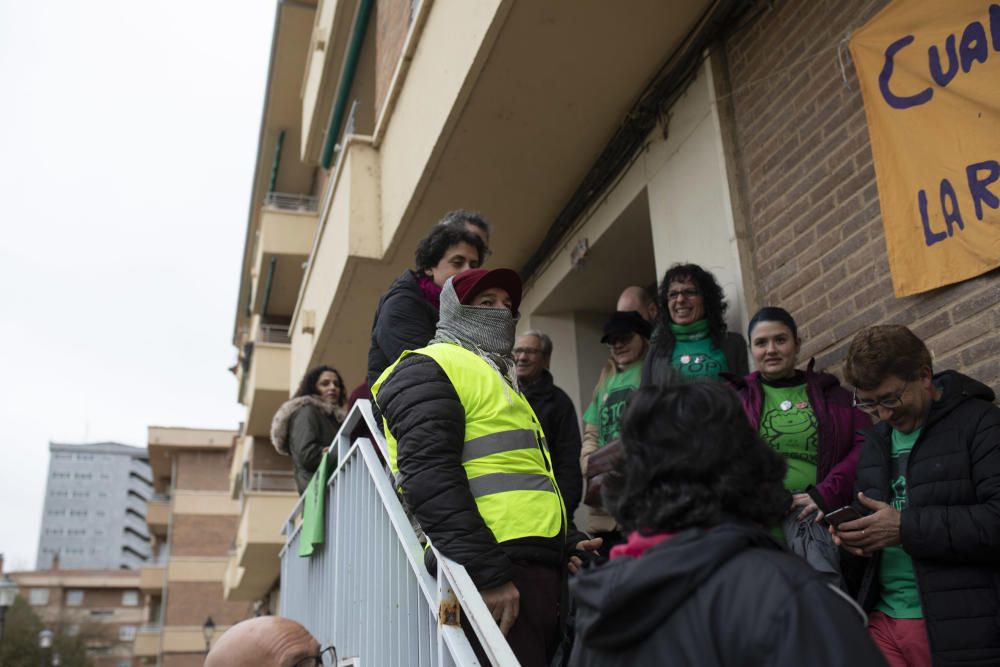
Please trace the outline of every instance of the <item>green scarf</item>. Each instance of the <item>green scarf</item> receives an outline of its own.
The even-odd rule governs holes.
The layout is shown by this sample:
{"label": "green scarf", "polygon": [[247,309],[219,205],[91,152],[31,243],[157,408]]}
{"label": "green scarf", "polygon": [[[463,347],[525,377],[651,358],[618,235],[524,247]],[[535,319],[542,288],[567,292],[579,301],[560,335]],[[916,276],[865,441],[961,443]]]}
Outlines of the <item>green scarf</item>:
{"label": "green scarf", "polygon": [[679,324],[671,322],[670,326],[676,340],[686,342],[701,340],[709,336],[709,323],[705,318],[688,324]]}

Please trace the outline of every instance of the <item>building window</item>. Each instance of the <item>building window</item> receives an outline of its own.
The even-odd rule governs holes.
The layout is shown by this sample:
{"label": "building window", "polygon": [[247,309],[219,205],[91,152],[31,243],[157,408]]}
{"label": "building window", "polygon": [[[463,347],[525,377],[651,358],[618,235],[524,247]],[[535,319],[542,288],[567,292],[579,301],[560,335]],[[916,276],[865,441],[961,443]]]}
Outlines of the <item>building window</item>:
{"label": "building window", "polygon": [[84,596],[84,591],[80,590],[68,590],[66,593],[66,600],[65,604],[68,606],[79,606],[82,604]]}
{"label": "building window", "polygon": [[139,596],[137,591],[124,591],[122,595],[122,606],[134,606],[138,605],[139,601]]}
{"label": "building window", "polygon": [[124,625],[119,627],[119,641],[132,641],[135,639],[136,631],[136,626],[128,625]]}
{"label": "building window", "polygon": [[48,604],[49,596],[49,590],[44,588],[38,588],[34,589],[31,589],[29,593],[29,601],[31,605],[44,605]]}
{"label": "building window", "polygon": [[117,667],[132,667],[132,661],[130,660],[121,660],[117,663]]}
{"label": "building window", "polygon": [[105,609],[95,609],[90,611],[90,616],[96,618],[109,617],[113,615],[113,611]]}
{"label": "building window", "polygon": [[65,631],[66,635],[71,637],[78,636],[80,630],[80,626],[75,624],[65,626]]}

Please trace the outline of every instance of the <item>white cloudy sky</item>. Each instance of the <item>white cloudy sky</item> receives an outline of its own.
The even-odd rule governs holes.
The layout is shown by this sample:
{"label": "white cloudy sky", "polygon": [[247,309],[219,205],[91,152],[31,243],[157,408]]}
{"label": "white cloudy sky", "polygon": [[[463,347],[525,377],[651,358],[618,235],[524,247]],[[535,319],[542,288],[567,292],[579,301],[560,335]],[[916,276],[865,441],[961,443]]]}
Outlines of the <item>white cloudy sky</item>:
{"label": "white cloudy sky", "polygon": [[33,569],[44,490],[48,442],[114,441],[143,446],[148,424],[235,428],[242,414],[235,400],[236,384],[227,368],[234,360],[231,335],[276,0],[92,0],[0,1],[0,424],[0,551],[6,555],[6,569]]}

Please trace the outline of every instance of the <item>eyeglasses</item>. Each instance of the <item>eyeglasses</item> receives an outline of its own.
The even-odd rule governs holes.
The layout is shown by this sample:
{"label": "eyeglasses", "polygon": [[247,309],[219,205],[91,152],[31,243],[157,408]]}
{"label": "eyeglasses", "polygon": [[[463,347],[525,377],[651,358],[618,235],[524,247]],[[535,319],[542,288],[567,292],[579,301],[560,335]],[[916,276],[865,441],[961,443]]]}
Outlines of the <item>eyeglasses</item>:
{"label": "eyeglasses", "polygon": [[542,350],[537,348],[531,348],[519,347],[512,350],[513,355],[537,355],[542,353]]}
{"label": "eyeglasses", "polygon": [[337,656],[335,646],[332,645],[321,650],[319,654],[303,658],[296,662],[292,667],[332,667],[337,664]]}
{"label": "eyeglasses", "polygon": [[699,290],[691,288],[681,290],[671,291],[667,292],[667,301],[674,301],[678,299],[682,296],[688,299],[692,299],[701,295]]}
{"label": "eyeglasses", "polygon": [[875,400],[867,400],[859,401],[856,394],[852,397],[852,406],[873,416],[877,416],[879,407],[890,410],[898,408],[902,405],[902,399],[911,381],[907,381],[900,390],[894,394],[887,397]]}

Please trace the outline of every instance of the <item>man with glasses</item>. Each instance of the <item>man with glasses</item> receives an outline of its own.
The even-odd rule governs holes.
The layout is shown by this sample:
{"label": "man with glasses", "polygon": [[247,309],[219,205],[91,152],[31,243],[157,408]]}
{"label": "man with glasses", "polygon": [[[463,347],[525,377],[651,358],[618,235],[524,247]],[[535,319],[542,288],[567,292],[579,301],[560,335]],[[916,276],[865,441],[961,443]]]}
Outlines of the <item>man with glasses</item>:
{"label": "man with glasses", "polygon": [[540,423],[551,455],[556,479],[568,514],[571,518],[580,501],[582,493],[582,480],[579,462],[581,447],[581,438],[577,414],[571,399],[564,391],[555,385],[549,367],[553,346],[550,337],[541,331],[530,331],[516,338],[513,353],[519,385]]}
{"label": "man with glasses", "polygon": [[890,665],[1000,665],[1000,408],[993,404],[995,393],[982,383],[952,370],[933,374],[931,356],[923,342],[904,326],[886,325],[864,329],[852,341],[845,366],[846,379],[856,388],[854,405],[879,420],[867,433],[858,464],[855,509],[865,516],[830,528],[836,542],[852,554],[869,558],[858,599],[869,614],[869,631]]}
{"label": "man with glasses", "polygon": [[300,624],[290,619],[274,616],[262,616],[239,622],[231,627],[215,642],[204,663],[205,667],[243,667],[251,664],[260,667],[330,667],[337,664],[336,649],[332,646],[321,648],[316,639]]}

